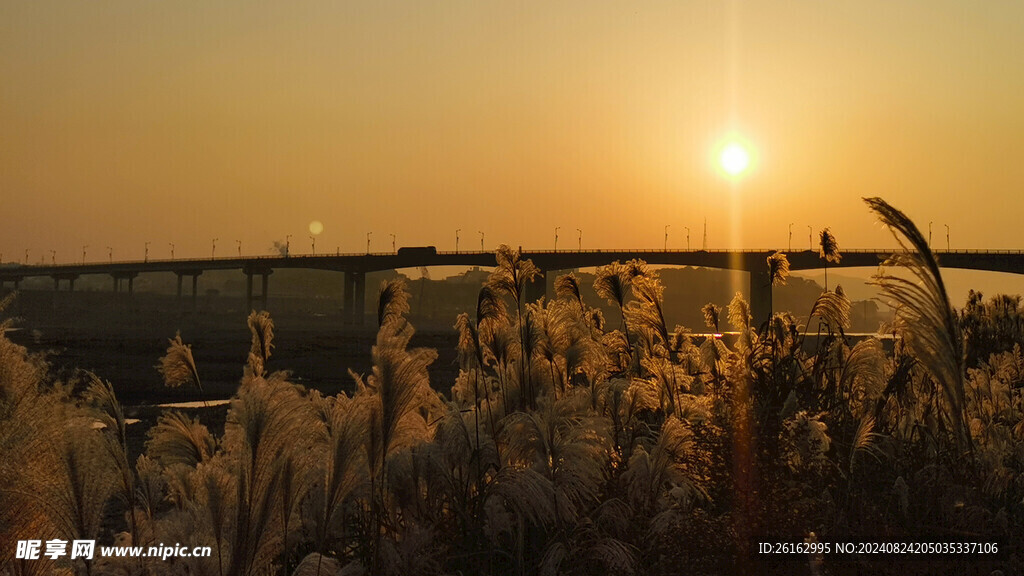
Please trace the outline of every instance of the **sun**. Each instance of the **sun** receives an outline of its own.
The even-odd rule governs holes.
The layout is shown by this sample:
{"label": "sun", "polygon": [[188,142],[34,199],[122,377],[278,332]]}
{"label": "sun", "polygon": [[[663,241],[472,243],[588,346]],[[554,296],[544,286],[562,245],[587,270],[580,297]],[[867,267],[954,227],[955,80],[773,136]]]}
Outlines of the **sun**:
{"label": "sun", "polygon": [[720,165],[725,172],[731,175],[736,176],[744,172],[750,166],[750,155],[746,148],[739,143],[733,142],[726,145],[722,150],[719,159]]}
{"label": "sun", "polygon": [[323,224],[319,220],[315,220],[309,223],[308,229],[310,233],[314,235],[318,235],[323,232],[324,228]]}

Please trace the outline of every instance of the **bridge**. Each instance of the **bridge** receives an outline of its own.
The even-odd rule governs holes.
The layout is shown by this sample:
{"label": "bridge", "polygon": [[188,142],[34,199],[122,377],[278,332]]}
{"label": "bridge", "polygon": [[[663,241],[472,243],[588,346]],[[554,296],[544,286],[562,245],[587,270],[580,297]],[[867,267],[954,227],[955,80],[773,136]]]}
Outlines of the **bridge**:
{"label": "bridge", "polygon": [[[0,290],[9,282],[18,290],[21,280],[32,277],[51,277],[57,292],[65,282],[69,291],[73,291],[76,279],[84,275],[106,275],[112,277],[112,291],[133,293],[133,281],[141,273],[171,272],[177,275],[177,297],[183,301],[185,278],[191,280],[190,298],[194,310],[196,305],[199,277],[208,270],[240,270],[247,278],[247,306],[251,310],[256,300],[266,310],[270,276],[274,270],[292,268],[336,271],[344,274],[343,295],[343,314],[347,323],[362,326],[365,314],[365,273],[394,269],[445,266],[471,266],[492,267],[496,265],[495,253],[491,251],[438,251],[427,246],[383,253],[236,257],[42,265],[3,264],[0,268]],[[758,323],[768,318],[772,310],[772,293],[766,260],[776,250],[562,250],[558,251],[523,251],[523,258],[532,260],[542,273],[528,288],[527,298],[534,300],[545,294],[548,272],[596,266],[638,258],[652,265],[694,266],[744,271],[750,273],[749,288],[752,315]],[[1024,251],[998,250],[947,250],[934,252],[942,267],[1024,274]],[[840,263],[827,263],[829,268],[876,267],[892,254],[892,250],[862,250],[842,250]],[[822,269],[827,265],[815,250],[786,252],[792,270]],[[260,293],[254,293],[257,276],[260,284]]]}

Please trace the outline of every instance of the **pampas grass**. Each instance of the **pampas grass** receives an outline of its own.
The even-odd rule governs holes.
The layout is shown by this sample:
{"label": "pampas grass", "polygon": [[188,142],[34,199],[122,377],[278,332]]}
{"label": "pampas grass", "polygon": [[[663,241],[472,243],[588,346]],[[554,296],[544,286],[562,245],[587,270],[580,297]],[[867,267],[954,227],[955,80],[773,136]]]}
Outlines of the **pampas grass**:
{"label": "pampas grass", "polygon": [[896,312],[907,347],[938,384],[948,407],[946,414],[959,441],[966,446],[971,445],[965,415],[963,342],[957,317],[950,304],[937,259],[928,246],[928,242],[909,218],[900,211],[879,198],[866,198],[865,202],[891,232],[905,251],[891,256],[885,265],[902,267],[915,277],[917,282],[882,272],[876,276],[875,282],[882,290],[883,296],[895,303]]}

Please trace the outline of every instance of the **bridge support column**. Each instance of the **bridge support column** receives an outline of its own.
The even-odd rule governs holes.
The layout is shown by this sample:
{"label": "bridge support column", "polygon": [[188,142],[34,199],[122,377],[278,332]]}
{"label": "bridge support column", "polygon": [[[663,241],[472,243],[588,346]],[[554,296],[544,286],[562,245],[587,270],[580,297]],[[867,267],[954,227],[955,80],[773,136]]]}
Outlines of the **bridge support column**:
{"label": "bridge support column", "polygon": [[764,270],[750,272],[750,302],[751,314],[753,318],[752,323],[755,328],[759,326],[770,319],[772,312],[772,289],[768,272],[765,266]]}
{"label": "bridge support column", "polygon": [[62,274],[53,276],[54,284],[54,292],[60,291],[60,283],[63,279],[68,281],[68,292],[74,292],[74,285],[78,275],[72,274]]}
{"label": "bridge support column", "polygon": [[269,276],[270,272],[269,271],[262,274],[261,289],[261,293],[260,298],[261,302],[261,306],[263,310],[268,310],[268,296]]}
{"label": "bridge support column", "polygon": [[253,273],[246,271],[246,312],[247,314],[253,311]]}
{"label": "bridge support column", "polygon": [[175,272],[177,276],[177,295],[180,311],[184,313],[183,298],[183,277],[187,275],[192,277],[191,309],[194,313],[198,307],[198,278],[202,273],[201,269],[194,271],[179,271]]}
{"label": "bridge support column", "polygon": [[347,326],[363,326],[365,321],[365,295],[366,291],[365,278],[365,272],[361,271],[351,270],[344,272],[343,299],[343,323]]}
{"label": "bridge support column", "polygon": [[247,267],[243,270],[246,275],[246,301],[247,311],[255,311],[254,304],[257,296],[254,292],[254,277],[257,275],[261,276],[261,291],[258,296],[260,305],[260,310],[268,310],[269,279],[269,275],[273,273],[272,269],[266,268]]}
{"label": "bridge support column", "polygon": [[353,280],[354,294],[354,325],[360,327],[364,326],[366,313],[366,307],[365,303],[366,295],[366,285],[365,272],[360,271],[354,274]]}
{"label": "bridge support column", "polygon": [[3,293],[5,289],[5,285],[9,280],[13,286],[12,291],[18,291],[20,287],[20,278],[14,277],[16,278],[0,279],[0,293]]}
{"label": "bridge support column", "polygon": [[529,304],[535,302],[541,298],[546,296],[547,292],[547,271],[542,269],[539,275],[536,276],[531,283],[526,286],[526,300]]}
{"label": "bridge support column", "polygon": [[342,317],[344,326],[350,326],[353,324],[354,294],[355,290],[353,280],[353,272],[345,270],[343,278],[343,292]]}

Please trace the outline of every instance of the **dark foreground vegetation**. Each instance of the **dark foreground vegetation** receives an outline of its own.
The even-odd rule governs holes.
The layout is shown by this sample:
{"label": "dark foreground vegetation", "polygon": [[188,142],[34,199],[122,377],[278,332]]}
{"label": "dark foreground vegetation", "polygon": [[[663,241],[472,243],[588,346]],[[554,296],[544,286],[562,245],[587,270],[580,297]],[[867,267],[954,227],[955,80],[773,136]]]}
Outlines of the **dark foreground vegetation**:
{"label": "dark foreground vegetation", "polygon": [[[821,325],[810,332],[787,313],[753,326],[748,306],[739,295],[726,310],[705,306],[706,324],[717,333],[728,326],[740,334],[733,344],[665,326],[659,277],[638,260],[599,269],[594,288],[619,311],[610,319],[584,300],[573,275],[560,277],[553,301],[525,302],[523,290],[537,270],[509,249],[499,251],[499,265],[480,291],[476,313],[457,317],[459,374],[449,396],[435,392],[426,373],[437,352],[410,346],[409,297],[401,281],[388,281],[380,291],[372,372],[354,376],[356,392],[331,396],[290,383],[288,372],[269,372],[274,327],[267,313],[251,314],[252,347],[221,436],[190,415],[168,410],[147,433],[145,454],[131,462],[126,418],[110,384],[92,375],[67,381],[53,379],[44,360],[0,336],[0,574],[354,575],[359,574],[887,574],[1015,574],[1024,569],[1024,364],[1020,299],[974,297],[961,313],[950,308],[935,260],[912,222],[880,200],[867,201],[906,247],[889,264],[903,275],[879,274],[878,284],[897,308],[896,345],[888,352],[876,338],[848,344],[849,301],[839,287],[821,294],[810,315]],[[115,539],[120,543],[212,546],[212,557],[177,559],[18,560],[13,557],[18,539]],[[758,543],[920,542],[995,543],[997,553],[956,555],[760,554]],[[159,366],[168,385],[202,389],[190,348],[176,337]],[[788,265],[780,253],[767,261],[773,282],[785,282]],[[841,256],[834,238],[822,235],[822,257],[833,262]]]}

